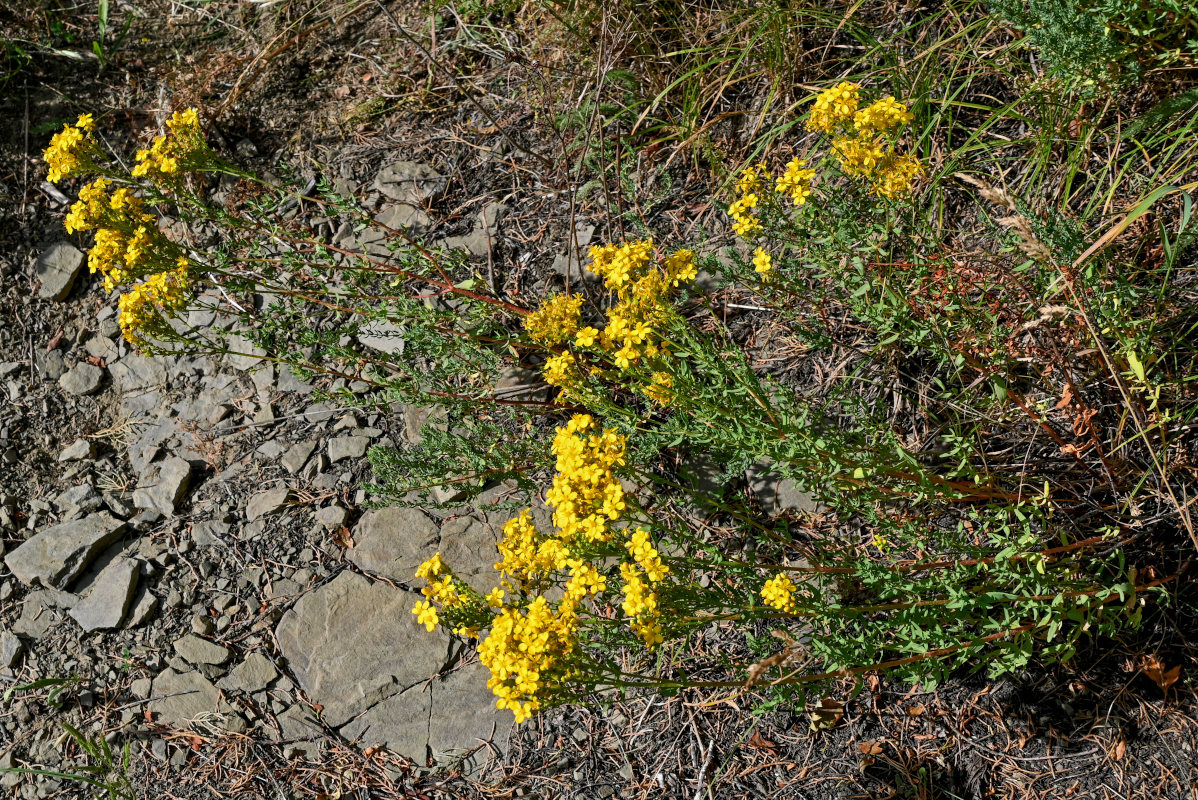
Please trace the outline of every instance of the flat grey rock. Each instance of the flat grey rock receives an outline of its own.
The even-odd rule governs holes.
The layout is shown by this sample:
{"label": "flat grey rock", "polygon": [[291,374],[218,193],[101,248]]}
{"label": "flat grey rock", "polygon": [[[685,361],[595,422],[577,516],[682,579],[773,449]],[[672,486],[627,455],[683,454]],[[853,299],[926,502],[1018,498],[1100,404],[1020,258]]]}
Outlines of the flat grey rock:
{"label": "flat grey rock", "polygon": [[502,203],[492,202],[485,205],[479,213],[473,230],[468,234],[461,236],[452,236],[445,239],[443,245],[450,250],[463,250],[474,256],[485,256],[489,254],[499,237],[499,223],[507,208]]}
{"label": "flat grey rock", "polygon": [[435,551],[440,529],[434,522],[416,508],[391,508],[371,509],[363,515],[354,530],[352,538],[354,545],[345,555],[348,559],[358,567],[410,585],[416,581],[414,574],[417,567]]}
{"label": "flat grey rock", "polygon": [[287,486],[259,492],[250,497],[246,507],[246,513],[249,521],[254,521],[279,510],[285,506],[289,500],[291,491]]}
{"label": "flat grey rock", "polygon": [[426,686],[417,686],[387,698],[343,727],[339,731],[346,739],[356,742],[360,747],[381,746],[392,753],[412,759],[418,765],[423,766],[428,756],[429,724],[433,715],[432,694]]}
{"label": "flat grey rock", "polygon": [[402,354],[405,344],[402,337],[403,328],[387,320],[373,320],[362,327],[357,334],[358,341],[363,346],[389,354]]}
{"label": "flat grey rock", "polygon": [[478,591],[484,594],[492,590],[498,582],[499,576],[493,566],[499,559],[497,546],[498,538],[496,528],[472,517],[460,517],[445,523],[440,529],[440,546],[427,546],[420,554],[422,559],[430,557],[439,550],[443,560],[457,575]]}
{"label": "flat grey rock", "polygon": [[42,530],[8,554],[4,561],[16,577],[27,585],[35,583],[54,588],[63,588],[79,575],[102,550],[119,538],[125,528],[125,523],[106,513],[94,513],[82,519],[65,522]]}
{"label": "flat grey rock", "polygon": [[138,563],[133,559],[118,557],[110,562],[95,579],[91,591],[70,610],[69,615],[87,632],[117,628],[125,617],[136,588],[139,569]]}
{"label": "flat grey rock", "polygon": [[23,649],[23,645],[19,637],[8,631],[0,632],[0,669],[10,669],[14,667]]}
{"label": "flat grey rock", "polygon": [[59,385],[65,393],[75,396],[89,395],[98,391],[103,384],[104,370],[87,362],[80,362],[70,369],[59,378]]}
{"label": "flat grey rock", "polygon": [[315,513],[315,519],[321,526],[327,530],[332,530],[337,529],[344,525],[348,519],[348,510],[337,504],[332,505],[318,509]]}
{"label": "flat grey rock", "polygon": [[441,669],[448,659],[449,637],[439,630],[430,633],[417,623],[412,609],[419,595],[376,582],[350,571],[344,571],[330,582],[301,597],[282,617],[275,631],[279,648],[309,700],[324,707],[323,716],[329,724],[337,727],[395,693],[427,680]]}
{"label": "flat grey rock", "polygon": [[266,688],[279,677],[277,670],[268,658],[261,653],[255,652],[250,654],[225,677],[217,683],[218,688],[237,690],[252,694]]}
{"label": "flat grey rock", "polygon": [[171,457],[160,463],[152,466],[143,476],[133,496],[134,505],[140,509],[150,509],[165,515],[173,515],[185,496],[190,485],[192,470],[190,462],[178,457]]}
{"label": "flat grey rock", "polygon": [[354,436],[337,437],[329,440],[327,445],[329,460],[334,463],[348,458],[352,459],[363,458],[370,444],[370,438],[363,436]]}
{"label": "flat grey rock", "polygon": [[497,709],[495,695],[487,686],[489,672],[484,665],[476,662],[451,672],[445,679],[432,682],[432,700],[436,713],[431,715],[428,733],[428,746],[434,759],[443,764],[460,758],[464,772],[475,776],[494,754],[501,758],[507,752],[507,743],[516,718],[511,711]]}
{"label": "flat grey rock", "polygon": [[397,161],[383,167],[375,177],[374,188],[388,197],[401,203],[419,204],[444,188],[447,180],[431,166],[417,162],[405,161]]}
{"label": "flat grey rock", "polygon": [[95,457],[96,451],[94,443],[90,440],[81,438],[76,440],[69,446],[61,451],[57,459],[59,463],[71,461],[87,460]]}
{"label": "flat grey rock", "polygon": [[189,663],[195,665],[207,664],[214,665],[224,664],[231,657],[231,650],[221,645],[191,634],[187,634],[174,642],[174,650],[182,658]]}
{"label": "flat grey rock", "polygon": [[294,444],[284,453],[279,462],[289,474],[297,474],[307,461],[315,449],[317,443],[314,441],[307,441]]}
{"label": "flat grey rock", "polygon": [[38,294],[40,298],[61,301],[68,295],[85,261],[86,255],[68,242],[62,241],[53,244],[38,257],[36,265],[36,272],[41,284]]}
{"label": "flat grey rock", "polygon": [[788,511],[815,512],[819,510],[819,505],[813,496],[801,490],[793,480],[782,476],[771,463],[760,462],[750,467],[746,472],[746,478],[751,489],[756,495],[766,513],[775,515]]}
{"label": "flat grey rock", "polygon": [[108,368],[115,386],[121,393],[141,392],[164,385],[166,381],[166,370],[161,360],[134,353],[130,353]]}
{"label": "flat grey rock", "polygon": [[393,235],[385,229],[414,233],[426,231],[432,224],[432,218],[418,206],[405,203],[401,203],[389,207],[374,218],[381,226],[385,226],[384,230],[370,229],[363,232],[359,243],[370,255],[383,256],[389,255],[390,251],[385,244]]}
{"label": "flat grey rock", "polygon": [[220,692],[210,681],[197,671],[179,672],[173,669],[167,669],[154,678],[151,691],[151,701],[145,707],[157,719],[178,728],[189,728],[199,730],[230,730],[244,727],[244,722],[221,698]]}

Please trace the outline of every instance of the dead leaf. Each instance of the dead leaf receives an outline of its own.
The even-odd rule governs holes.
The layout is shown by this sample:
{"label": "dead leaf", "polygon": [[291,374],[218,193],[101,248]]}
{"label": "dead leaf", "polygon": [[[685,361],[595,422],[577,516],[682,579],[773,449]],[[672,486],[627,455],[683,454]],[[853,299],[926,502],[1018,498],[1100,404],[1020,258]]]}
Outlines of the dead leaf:
{"label": "dead leaf", "polygon": [[1054,407],[1056,410],[1061,410],[1069,406],[1073,400],[1073,391],[1071,385],[1067,384],[1065,387],[1062,398]]}
{"label": "dead leaf", "polygon": [[858,752],[863,755],[879,755],[883,752],[883,748],[881,744],[875,741],[867,741],[858,745]]}
{"label": "dead leaf", "polygon": [[87,356],[86,361],[94,366],[98,367],[102,369],[106,368],[105,360],[101,357],[95,356]]}
{"label": "dead leaf", "polygon": [[916,717],[924,715],[926,712],[926,708],[922,705],[915,705],[913,706],[909,706],[905,709],[908,716]]}
{"label": "dead leaf", "polygon": [[1180,665],[1167,670],[1163,664],[1154,656],[1145,656],[1141,664],[1141,670],[1161,688],[1163,694],[1167,697],[1169,688],[1178,681],[1180,673]]}
{"label": "dead leaf", "polygon": [[810,725],[811,731],[819,731],[829,729],[835,726],[844,716],[843,703],[835,700],[830,697],[826,697],[821,700],[819,705],[811,710],[812,719]]}
{"label": "dead leaf", "polygon": [[341,99],[347,98],[351,94],[351,89],[347,86],[339,86],[334,88],[332,93],[334,98]]}
{"label": "dead leaf", "polygon": [[46,352],[52,351],[58,348],[64,337],[64,332],[61,328],[51,337],[46,346]]}
{"label": "dead leaf", "polygon": [[755,749],[767,751],[772,755],[777,755],[778,749],[776,743],[762,736],[759,731],[755,731],[748,742],[748,746]]}
{"label": "dead leaf", "polygon": [[1113,750],[1111,757],[1116,761],[1122,760],[1125,755],[1127,747],[1127,743],[1124,739],[1120,738]]}

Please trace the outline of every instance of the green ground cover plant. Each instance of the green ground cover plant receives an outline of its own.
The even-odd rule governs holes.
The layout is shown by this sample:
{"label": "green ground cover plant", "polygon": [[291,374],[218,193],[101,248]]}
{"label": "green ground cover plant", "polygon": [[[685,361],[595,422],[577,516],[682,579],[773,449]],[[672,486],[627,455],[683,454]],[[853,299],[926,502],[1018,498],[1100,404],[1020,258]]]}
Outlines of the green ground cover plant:
{"label": "green ground cover plant", "polygon": [[[835,29],[879,64],[831,78],[789,106],[778,123],[763,111],[748,150],[726,159],[712,141],[701,151],[728,173],[727,190],[712,199],[726,209],[734,241],[666,241],[621,199],[634,190],[619,148],[691,147],[736,94],[712,77],[746,57],[731,44],[792,35],[808,18],[773,8],[724,19],[732,33],[719,50],[664,49],[676,77],[649,97],[638,84],[635,53],[610,109],[602,96],[556,120],[577,160],[577,180],[598,180],[625,237],[590,248],[588,282],[528,305],[501,294],[492,277],[462,258],[378,222],[319,178],[268,183],[222,159],[206,141],[200,110],[178,110],[127,170],[100,149],[90,114],[57,134],[46,154],[51,180],[89,177],[65,223],[70,232],[95,232],[88,264],[119,297],[120,327],[131,344],[158,354],[204,351],[248,355],[335,378],[339,400],[357,404],[356,384],[388,402],[441,409],[445,424],[426,427],[419,445],[370,452],[381,500],[428,504],[448,485],[471,497],[504,480],[524,493],[503,533],[493,586],[471,586],[437,555],[412,578],[426,582],[417,621],[475,640],[498,699],[521,720],[554,703],[585,700],[598,690],[754,689],[800,703],[841,679],[884,668],[929,687],[960,666],[1003,675],[1040,658],[1069,660],[1084,636],[1119,636],[1176,580],[1142,548],[1151,542],[1197,541],[1191,516],[1193,391],[1193,96],[1173,94],[1127,125],[1082,114],[1092,95],[1043,81],[991,104],[979,103],[973,84],[1018,68],[1000,59],[980,66],[968,53],[999,31],[969,3],[917,24],[945,35],[919,53],[959,46],[942,59],[902,51],[917,22],[883,39],[845,18]],[[824,526],[764,514],[750,499],[694,481],[698,453],[717,487],[761,465],[794,482],[826,508]],[[306,227],[301,209],[384,232],[386,248],[366,253],[336,245]],[[505,367],[537,370],[548,387],[542,399],[501,398],[495,387]],[[697,659],[691,643],[714,632],[743,641],[737,657]],[[767,330],[810,370],[775,370],[761,354]],[[603,21],[600,11],[568,8],[552,12],[571,36]],[[219,232],[203,247],[165,232],[174,219]],[[545,487],[551,518],[533,514],[529,498]],[[393,336],[402,347],[363,348],[361,336]]]}

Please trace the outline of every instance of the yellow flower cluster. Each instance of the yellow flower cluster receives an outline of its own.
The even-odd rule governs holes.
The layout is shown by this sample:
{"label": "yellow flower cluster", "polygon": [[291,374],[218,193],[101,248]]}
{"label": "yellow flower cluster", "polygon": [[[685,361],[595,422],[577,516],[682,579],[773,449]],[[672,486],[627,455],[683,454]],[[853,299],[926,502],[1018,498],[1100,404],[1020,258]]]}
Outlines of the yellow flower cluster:
{"label": "yellow flower cluster", "polygon": [[780,573],[766,582],[761,593],[762,597],[769,606],[784,612],[793,613],[796,609],[794,594],[797,587],[785,574]]}
{"label": "yellow flower cluster", "polygon": [[667,372],[658,371],[651,374],[650,382],[641,389],[645,396],[658,405],[665,406],[673,400],[673,376]]}
{"label": "yellow flower cluster", "polygon": [[808,130],[818,130],[833,136],[832,148],[840,168],[847,176],[868,180],[871,193],[890,199],[898,199],[909,194],[917,177],[923,173],[923,167],[915,156],[896,154],[893,137],[914,118],[905,104],[889,96],[859,110],[859,85],[845,82],[825,91],[818,96],[807,124]]}
{"label": "yellow flower cluster", "polygon": [[546,300],[536,311],[526,316],[524,320],[524,327],[534,341],[547,346],[562,344],[570,340],[579,329],[581,314],[582,297],[578,295],[554,295]]}
{"label": "yellow flower cluster", "polygon": [[818,94],[807,123],[807,129],[811,131],[820,131],[830,135],[838,128],[852,123],[860,102],[859,93],[860,85],[852,82],[843,82]]}
{"label": "yellow flower cluster", "polygon": [[764,190],[764,181],[769,179],[770,175],[767,166],[763,163],[743,170],[736,184],[737,198],[730,204],[728,212],[734,221],[733,228],[736,234],[746,238],[761,229],[760,220],[755,211],[760,201],[760,195]]}
{"label": "yellow flower cluster", "polygon": [[[492,672],[488,685],[498,697],[497,707],[511,709],[519,722],[553,699],[577,668],[579,613],[584,601],[608,590],[607,578],[589,558],[614,546],[612,524],[626,511],[625,495],[613,471],[624,463],[625,437],[599,426],[590,415],[576,415],[556,433],[553,445],[558,471],[546,500],[554,507],[555,535],[538,532],[528,509],[505,524],[496,569],[503,577],[500,586],[483,597],[453,575],[437,553],[416,571],[428,584],[422,591],[426,599],[412,608],[418,622],[432,631],[438,624],[451,626],[456,633],[477,637],[484,627],[491,630],[479,647],[479,659]],[[643,528],[636,528],[622,544],[633,560],[621,563],[623,606],[634,632],[651,647],[663,641],[660,601],[655,586],[671,573]],[[528,601],[529,593],[546,591],[566,569],[568,573],[561,599],[555,608],[542,592]],[[515,599],[505,604],[505,595]]]}
{"label": "yellow flower cluster", "polygon": [[497,571],[518,581],[519,589],[539,588],[550,573],[567,568],[569,552],[565,544],[558,538],[542,536],[531,521],[529,510],[525,510],[520,516],[508,521],[503,528],[504,538],[497,546],[502,559],[494,565]]}
{"label": "yellow flower cluster", "polygon": [[[441,558],[439,552],[419,566],[416,572],[417,577],[423,578],[428,584],[421,590],[425,600],[416,603],[412,610],[418,622],[431,632],[441,623],[448,622],[455,634],[472,638],[477,638],[481,630],[490,620],[491,597],[485,598],[454,574]],[[433,603],[441,605],[440,613]]]}
{"label": "yellow flower cluster", "polygon": [[623,465],[626,438],[608,429],[601,430],[591,415],[574,415],[565,428],[559,428],[552,446],[557,472],[546,499],[555,509],[553,520],[561,539],[568,544],[580,539],[590,542],[609,541],[611,533],[610,523],[620,518],[626,506],[623,488],[614,475],[613,468]]}
{"label": "yellow flower cluster", "polygon": [[96,144],[91,135],[94,129],[94,121],[91,114],[84,114],[78,117],[76,126],[67,125],[53,136],[49,146],[43,152],[43,158],[49,166],[47,179],[52,183],[56,183],[64,178],[93,171],[95,167]]}
{"label": "yellow flower cluster", "polygon": [[196,109],[191,108],[175,113],[167,122],[168,134],[156,137],[149,149],[139,150],[136,155],[137,163],[131,173],[134,178],[148,177],[152,179],[170,178],[189,167],[195,167],[206,152],[206,146]]}
{"label": "yellow flower cluster", "polygon": [[175,269],[154,274],[119,298],[118,304],[119,310],[118,323],[124,337],[131,343],[138,346],[145,344],[144,333],[158,330],[164,323],[160,315],[162,310],[177,310],[185,305],[190,284],[187,259],[180,256]]}
{"label": "yellow flower cluster", "polygon": [[[626,369],[643,359],[668,355],[668,347],[656,332],[665,318],[667,298],[672,290],[695,279],[697,275],[694,251],[683,249],[664,257],[661,269],[654,265],[652,241],[639,240],[620,244],[593,246],[590,250],[592,272],[604,279],[605,285],[616,293],[618,302],[606,312],[607,321],[602,330],[590,325],[580,327],[581,297],[552,297],[526,318],[524,325],[534,340],[549,346],[567,342],[571,338],[576,348],[598,348],[618,369]],[[568,351],[547,358],[542,375],[548,383],[563,389],[563,397],[576,397],[583,379],[578,357]],[[591,366],[590,374],[603,374],[599,367]]]}
{"label": "yellow flower cluster", "polygon": [[775,186],[775,191],[780,194],[786,194],[790,196],[792,203],[796,206],[803,206],[811,194],[811,182],[815,176],[815,170],[805,168],[806,162],[794,157],[787,165],[782,175],[777,178]]}
{"label": "yellow flower cluster", "polygon": [[909,112],[905,104],[898,102],[892,95],[880,100],[876,101],[866,108],[859,111],[854,115],[853,122],[855,129],[861,134],[894,132],[914,119],[913,115]]}
{"label": "yellow flower cluster", "polygon": [[497,707],[510,709],[519,724],[541,707],[552,689],[566,680],[570,671],[570,657],[578,646],[576,633],[579,620],[572,604],[564,601],[557,609],[552,608],[544,596],[539,596],[524,609],[506,608],[492,621],[489,636],[478,646],[479,659],[492,673],[487,686],[498,696]]}

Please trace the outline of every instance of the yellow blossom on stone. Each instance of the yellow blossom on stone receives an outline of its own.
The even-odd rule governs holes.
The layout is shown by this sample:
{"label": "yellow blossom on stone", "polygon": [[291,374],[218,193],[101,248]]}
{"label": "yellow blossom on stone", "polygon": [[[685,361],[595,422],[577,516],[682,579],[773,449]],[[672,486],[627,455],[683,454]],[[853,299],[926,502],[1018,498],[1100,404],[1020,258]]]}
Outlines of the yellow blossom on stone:
{"label": "yellow blossom on stone", "polygon": [[435,607],[429,601],[419,601],[412,607],[412,612],[417,615],[417,623],[425,626],[428,631],[432,632],[436,627],[439,622],[439,616]]}

